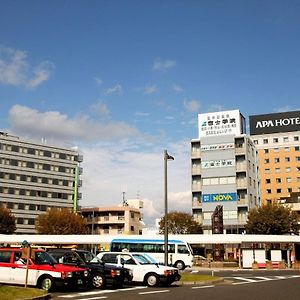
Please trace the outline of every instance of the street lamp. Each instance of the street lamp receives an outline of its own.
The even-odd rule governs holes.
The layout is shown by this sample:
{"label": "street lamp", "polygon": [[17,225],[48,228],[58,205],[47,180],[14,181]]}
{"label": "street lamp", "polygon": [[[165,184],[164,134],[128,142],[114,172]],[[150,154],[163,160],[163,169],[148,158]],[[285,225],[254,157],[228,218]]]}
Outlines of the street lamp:
{"label": "street lamp", "polygon": [[164,193],[165,191],[164,200],[165,209],[164,222],[164,251],[164,263],[167,267],[168,263],[168,226],[167,221],[168,208],[168,204],[167,181],[167,161],[170,160],[174,160],[174,157],[170,156],[167,152],[167,150],[164,150]]}

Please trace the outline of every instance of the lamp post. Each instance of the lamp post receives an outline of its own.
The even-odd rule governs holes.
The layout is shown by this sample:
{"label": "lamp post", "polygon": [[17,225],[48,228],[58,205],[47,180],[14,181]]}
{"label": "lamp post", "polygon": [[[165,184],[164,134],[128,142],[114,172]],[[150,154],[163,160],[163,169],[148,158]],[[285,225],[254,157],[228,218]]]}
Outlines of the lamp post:
{"label": "lamp post", "polygon": [[167,267],[168,263],[168,225],[167,221],[168,207],[168,201],[167,182],[167,161],[170,160],[174,160],[174,157],[170,156],[167,152],[167,150],[164,150],[164,205],[165,207],[164,224],[164,263]]}

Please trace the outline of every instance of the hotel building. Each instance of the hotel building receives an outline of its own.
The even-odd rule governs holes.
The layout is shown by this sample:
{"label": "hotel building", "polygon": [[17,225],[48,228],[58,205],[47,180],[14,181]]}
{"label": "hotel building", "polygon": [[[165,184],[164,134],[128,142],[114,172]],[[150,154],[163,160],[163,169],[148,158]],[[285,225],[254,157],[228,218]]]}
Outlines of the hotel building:
{"label": "hotel building", "polygon": [[78,208],[78,202],[81,198],[81,194],[78,191],[81,185],[80,174],[82,173],[82,169],[79,165],[83,158],[77,151],[60,147],[56,147],[22,140],[18,137],[10,135],[0,131],[0,203],[10,209],[16,219],[16,233],[32,234],[36,233],[35,226],[35,222],[38,215],[44,213],[49,209],[53,207],[58,208],[69,208],[76,212]]}
{"label": "hotel building", "polygon": [[198,138],[191,141],[191,160],[192,190],[192,208],[194,219],[201,223],[205,234],[212,233],[212,215],[218,205],[221,205],[223,209],[223,223],[224,233],[240,233],[244,231],[244,226],[247,220],[248,211],[253,207],[260,205],[257,154],[255,146],[250,138],[245,133],[245,119],[238,110],[198,114],[199,134]]}
{"label": "hotel building", "polygon": [[287,198],[289,202],[293,199],[297,199],[296,201],[300,202],[299,197],[292,196],[300,192],[300,111],[289,112],[261,115],[250,116],[250,132],[251,138],[258,149],[259,159],[259,173],[261,182],[260,187],[261,199],[263,204],[278,201],[283,204]]}

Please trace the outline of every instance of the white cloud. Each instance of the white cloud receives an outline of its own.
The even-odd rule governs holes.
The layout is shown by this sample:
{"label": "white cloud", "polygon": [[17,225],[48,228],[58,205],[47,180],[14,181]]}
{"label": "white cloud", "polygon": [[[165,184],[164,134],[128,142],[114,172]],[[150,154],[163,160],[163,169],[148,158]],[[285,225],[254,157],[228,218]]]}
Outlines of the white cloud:
{"label": "white cloud", "polygon": [[[164,173],[163,148],[144,151],[132,148],[129,149],[127,143],[122,143],[117,148],[114,144],[108,145],[99,144],[93,147],[88,146],[81,149],[84,157],[83,165],[83,199],[80,204],[83,206],[97,206],[121,204],[123,187],[126,186],[126,199],[136,198],[138,192],[140,195],[140,199],[144,201],[144,220],[147,225],[154,224],[154,219],[162,216],[164,212]],[[184,141],[177,144],[168,145],[168,153],[173,156],[176,160],[168,162],[168,205],[169,211],[176,210],[191,212],[191,202],[192,198],[190,190],[190,166],[189,141]]]}
{"label": "white cloud", "polygon": [[278,113],[283,112],[295,111],[300,110],[300,108],[291,108],[293,107],[286,105],[288,106],[281,107],[274,110],[274,111]]}
{"label": "white cloud", "polygon": [[160,59],[156,59],[152,67],[153,70],[162,71],[164,72],[170,69],[175,67],[177,65],[176,62],[177,61],[166,59],[167,60]]}
{"label": "white cloud", "polygon": [[207,112],[214,112],[223,111],[225,110],[224,106],[223,106],[219,104],[212,104],[208,107]]}
{"label": "white cloud", "polygon": [[175,92],[183,92],[183,88],[180,86],[176,84],[173,84],[172,87]]}
{"label": "white cloud", "polygon": [[137,137],[141,135],[136,128],[123,122],[106,122],[104,123],[92,121],[87,115],[79,115],[72,117],[70,117],[57,111],[52,111],[42,112],[25,106],[15,105],[10,109],[9,114],[10,128],[15,133],[22,136],[31,138],[40,139],[44,137],[49,141],[62,142],[78,142],[109,141],[117,139],[126,138],[133,136]]}
{"label": "white cloud", "polygon": [[91,106],[91,110],[101,116],[106,116],[110,114],[110,112],[107,106],[103,101],[99,100],[99,101],[95,103]]}
{"label": "white cloud", "polygon": [[159,92],[159,88],[155,85],[149,85],[151,86],[146,86],[144,89],[144,93],[147,94],[152,94],[157,93]]}
{"label": "white cloud", "polygon": [[135,115],[141,117],[146,117],[150,115],[150,113],[144,112],[135,112]]}
{"label": "white cloud", "polygon": [[0,48],[0,83],[8,85],[20,86],[31,89],[35,88],[45,81],[49,79],[51,73],[54,68],[54,64],[48,61],[41,62],[40,64],[35,67],[31,67],[27,60],[27,56],[26,52],[9,48]]}
{"label": "white cloud", "polygon": [[200,106],[200,102],[196,100],[192,100],[188,101],[189,100],[184,100],[184,106],[188,112],[192,113],[199,112]]}
{"label": "white cloud", "polygon": [[121,85],[120,84],[116,84],[115,86],[108,88],[105,92],[106,95],[118,94],[122,94],[123,93],[123,89]]}
{"label": "white cloud", "polygon": [[94,79],[97,85],[100,86],[103,84],[103,80],[101,78],[95,77]]}

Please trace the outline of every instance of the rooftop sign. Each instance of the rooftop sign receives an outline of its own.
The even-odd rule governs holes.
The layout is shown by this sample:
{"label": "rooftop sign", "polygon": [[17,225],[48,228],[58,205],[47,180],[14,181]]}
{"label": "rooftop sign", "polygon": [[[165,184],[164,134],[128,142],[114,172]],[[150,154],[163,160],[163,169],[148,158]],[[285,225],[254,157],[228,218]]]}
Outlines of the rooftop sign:
{"label": "rooftop sign", "polygon": [[300,111],[294,111],[290,112],[260,115],[249,116],[250,128],[250,135],[254,135],[274,133],[285,132],[300,131]]}
{"label": "rooftop sign", "polygon": [[212,136],[227,135],[238,135],[243,133],[243,125],[242,118],[244,119],[238,110],[230,110],[232,111],[213,112],[215,113],[198,114],[198,118],[199,138],[204,137]]}

